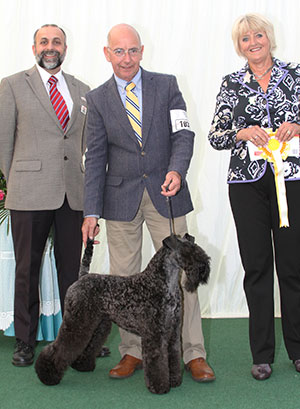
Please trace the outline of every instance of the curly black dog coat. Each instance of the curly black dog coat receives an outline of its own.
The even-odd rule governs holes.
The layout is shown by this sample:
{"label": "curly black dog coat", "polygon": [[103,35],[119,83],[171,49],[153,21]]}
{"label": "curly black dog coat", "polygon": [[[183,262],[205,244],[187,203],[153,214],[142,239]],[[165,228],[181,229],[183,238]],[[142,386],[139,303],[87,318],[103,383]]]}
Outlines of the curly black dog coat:
{"label": "curly black dog coat", "polygon": [[59,384],[69,364],[78,371],[94,371],[97,354],[101,349],[109,334],[113,322],[122,328],[140,336],[142,340],[142,355],[145,381],[149,391],[159,394],[166,393],[173,387],[179,386],[182,381],[181,362],[181,343],[182,297],[180,285],[181,270],[185,270],[186,278],[184,285],[187,291],[195,292],[199,284],[208,282],[210,268],[209,257],[194,241],[193,237],[187,234],[182,238],[172,235],[163,240],[163,245],[153,257],[143,272],[129,277],[94,274],[87,274],[93,251],[93,242],[88,243],[82,262],[80,277],[67,291],[63,321],[56,340],[44,348],[36,361],[35,368],[39,378],[46,385]]}

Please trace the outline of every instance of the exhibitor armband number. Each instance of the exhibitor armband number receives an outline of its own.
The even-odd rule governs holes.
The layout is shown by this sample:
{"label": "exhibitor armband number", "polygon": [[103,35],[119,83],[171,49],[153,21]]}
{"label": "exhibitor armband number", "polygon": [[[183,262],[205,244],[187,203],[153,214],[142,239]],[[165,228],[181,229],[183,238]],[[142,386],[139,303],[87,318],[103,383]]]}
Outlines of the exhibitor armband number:
{"label": "exhibitor armband number", "polygon": [[190,124],[187,115],[186,111],[179,109],[173,109],[175,110],[170,110],[170,114],[172,127],[172,132],[177,132],[181,130],[190,130],[191,132]]}

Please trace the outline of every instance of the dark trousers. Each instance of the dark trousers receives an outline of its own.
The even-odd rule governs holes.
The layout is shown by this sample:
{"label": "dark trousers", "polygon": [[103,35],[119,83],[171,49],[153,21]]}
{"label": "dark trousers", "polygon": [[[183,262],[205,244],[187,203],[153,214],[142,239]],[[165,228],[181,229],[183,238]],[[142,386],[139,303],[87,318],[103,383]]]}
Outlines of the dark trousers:
{"label": "dark trousers", "polygon": [[267,363],[272,363],[274,359],[275,339],[274,330],[274,258],[278,278],[280,293],[282,325],[284,341],[290,360],[300,359],[300,181],[290,181],[285,183],[287,196],[290,228],[279,228],[279,218],[277,198],[273,172],[268,164],[266,173],[260,180],[255,182],[229,185],[229,196],[236,227],[241,257],[245,272],[244,285],[249,311],[249,321],[250,343],[254,364]]}
{"label": "dark trousers", "polygon": [[66,198],[61,208],[55,210],[37,211],[11,211],[11,217],[12,233],[16,263],[15,282],[14,321],[15,333],[16,337],[33,346],[35,345],[39,316],[39,277],[42,257],[51,226],[54,226],[54,252],[58,277],[59,290],[62,309],[67,288],[78,278],[82,246],[81,228],[83,216],[81,211],[75,211],[70,208]]}

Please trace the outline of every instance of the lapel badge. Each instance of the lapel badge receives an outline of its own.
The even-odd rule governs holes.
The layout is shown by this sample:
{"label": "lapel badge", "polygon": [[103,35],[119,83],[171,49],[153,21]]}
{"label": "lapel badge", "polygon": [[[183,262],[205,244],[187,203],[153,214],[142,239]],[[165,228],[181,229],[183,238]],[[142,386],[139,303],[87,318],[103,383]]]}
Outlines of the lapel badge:
{"label": "lapel badge", "polygon": [[87,107],[83,105],[81,105],[81,114],[82,112],[85,116],[87,112]]}

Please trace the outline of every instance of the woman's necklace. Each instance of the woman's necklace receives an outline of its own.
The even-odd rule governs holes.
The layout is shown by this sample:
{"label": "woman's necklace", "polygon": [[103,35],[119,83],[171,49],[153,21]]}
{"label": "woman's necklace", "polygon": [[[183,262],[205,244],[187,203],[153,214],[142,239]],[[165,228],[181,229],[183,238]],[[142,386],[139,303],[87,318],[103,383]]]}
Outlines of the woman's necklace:
{"label": "woman's necklace", "polygon": [[263,74],[259,75],[258,75],[253,72],[254,76],[255,76],[256,80],[261,80],[265,75],[269,73],[272,68],[274,64],[274,62]]}

